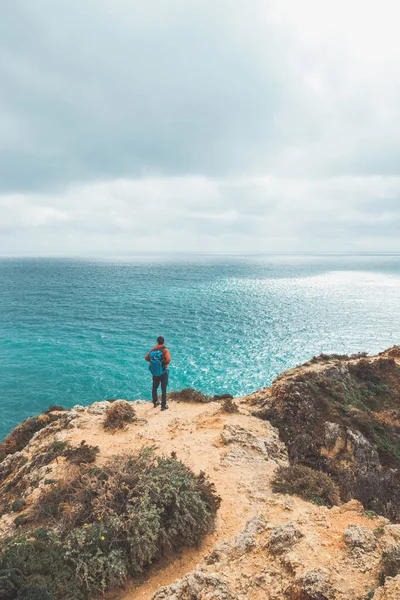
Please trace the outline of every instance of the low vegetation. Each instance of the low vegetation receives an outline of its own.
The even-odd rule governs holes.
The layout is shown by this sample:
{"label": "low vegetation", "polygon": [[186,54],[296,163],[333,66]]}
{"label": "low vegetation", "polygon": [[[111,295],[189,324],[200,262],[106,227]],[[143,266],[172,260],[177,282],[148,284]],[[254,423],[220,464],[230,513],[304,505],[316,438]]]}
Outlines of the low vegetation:
{"label": "low vegetation", "polygon": [[228,397],[229,398],[224,399],[222,403],[222,408],[223,412],[230,413],[238,413],[239,409],[237,405],[232,399]]}
{"label": "low vegetation", "polygon": [[[163,555],[179,550],[183,546],[195,546],[212,528],[220,502],[213,485],[203,473],[196,475],[174,457],[157,457],[149,447],[136,455],[114,457],[101,468],[82,464],[72,467],[66,477],[43,489],[31,512],[29,521],[40,521],[43,526],[40,530],[23,532],[6,540],[0,552],[0,597],[10,600],[25,598],[45,598],[57,600],[86,600],[89,594],[101,592],[123,584],[127,577],[140,574]],[[21,531],[30,524],[21,523]]]}
{"label": "low vegetation", "polygon": [[78,465],[83,463],[88,464],[95,462],[97,454],[99,453],[99,448],[96,446],[89,445],[83,440],[79,446],[75,447],[67,446],[63,453],[67,460],[72,464]]}
{"label": "low vegetation", "polygon": [[128,423],[133,423],[136,419],[136,415],[132,403],[124,400],[117,400],[111,404],[111,406],[107,408],[103,425],[106,430],[116,430],[125,428]]}
{"label": "low vegetation", "polygon": [[272,481],[273,491],[285,494],[293,494],[318,504],[323,504],[330,507],[340,503],[340,496],[338,487],[330,477],[326,474],[301,465],[295,465],[291,466],[280,466],[276,471]]}

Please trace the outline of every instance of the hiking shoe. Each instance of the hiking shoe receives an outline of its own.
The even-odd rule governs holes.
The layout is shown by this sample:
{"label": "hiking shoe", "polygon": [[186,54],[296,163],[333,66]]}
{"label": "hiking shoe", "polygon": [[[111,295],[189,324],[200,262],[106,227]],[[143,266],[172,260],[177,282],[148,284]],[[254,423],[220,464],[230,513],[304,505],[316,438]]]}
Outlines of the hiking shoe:
{"label": "hiking shoe", "polygon": [[160,405],[160,402],[158,401],[154,403],[153,401],[153,405],[155,409],[156,408]]}
{"label": "hiking shoe", "polygon": [[164,411],[168,409],[169,407],[166,405],[162,405],[161,407],[161,411]]}

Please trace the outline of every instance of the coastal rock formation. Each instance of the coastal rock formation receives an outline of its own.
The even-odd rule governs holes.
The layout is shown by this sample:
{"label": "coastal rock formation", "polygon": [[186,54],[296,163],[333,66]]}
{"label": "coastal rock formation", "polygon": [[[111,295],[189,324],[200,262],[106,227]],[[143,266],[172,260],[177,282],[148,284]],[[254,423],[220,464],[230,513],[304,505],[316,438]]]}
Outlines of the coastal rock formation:
{"label": "coastal rock formation", "polygon": [[400,521],[400,366],[398,362],[399,347],[395,347],[376,357],[369,358],[363,355],[348,357],[323,355],[313,359],[301,367],[286,372],[277,378],[270,389],[260,391],[247,398],[247,402],[255,407],[254,414],[260,418],[267,420],[279,430],[280,439],[286,443],[290,462],[323,471],[331,476],[339,487],[343,502],[352,498],[358,498],[367,509],[376,511],[395,521]]}
{"label": "coastal rock formation", "polygon": [[[106,416],[114,400],[64,411],[59,406],[20,425],[0,448],[0,536],[2,540],[1,559],[10,539],[24,535],[33,548],[44,548],[61,527],[78,519],[73,498],[57,499],[57,490],[68,490],[68,477],[79,477],[85,499],[101,492],[102,501],[95,505],[97,522],[83,523],[69,551],[76,561],[76,547],[86,553],[85,536],[97,531],[101,545],[107,543],[107,512],[103,500],[110,492],[118,497],[118,465],[130,465],[128,455],[151,451],[157,456],[150,463],[156,470],[163,460],[178,460],[194,474],[200,490],[207,490],[217,514],[214,528],[195,546],[179,551],[173,548],[162,556],[155,553],[143,571],[124,575],[125,589],[112,589],[102,597],[108,600],[328,600],[399,600],[400,512],[399,481],[400,442],[400,349],[396,347],[377,357],[319,357],[278,377],[271,387],[235,401],[234,412],[224,409],[225,394],[211,399],[187,389],[169,398],[170,409],[162,413],[147,402],[133,402],[135,417],[113,430],[103,428]],[[4,582],[21,585],[0,567],[0,598],[13,600],[18,592],[5,591]],[[40,576],[31,582],[47,600],[58,600],[62,595],[49,595]],[[286,473],[287,493],[276,493],[276,473]],[[156,510],[149,521],[143,521],[139,539],[148,534],[159,514]],[[110,561],[99,570],[112,581],[117,576]],[[50,518],[55,505],[42,502],[51,489],[57,505],[57,518]],[[101,481],[116,472],[114,488],[103,489]],[[123,479],[122,505],[131,484]],[[328,483],[335,493],[324,497]],[[169,484],[168,476],[156,481]],[[113,559],[118,568],[118,549]]]}
{"label": "coastal rock formation", "polygon": [[378,589],[373,597],[374,600],[398,600],[400,597],[400,575],[398,575],[394,578],[388,578],[385,582],[384,586]]}

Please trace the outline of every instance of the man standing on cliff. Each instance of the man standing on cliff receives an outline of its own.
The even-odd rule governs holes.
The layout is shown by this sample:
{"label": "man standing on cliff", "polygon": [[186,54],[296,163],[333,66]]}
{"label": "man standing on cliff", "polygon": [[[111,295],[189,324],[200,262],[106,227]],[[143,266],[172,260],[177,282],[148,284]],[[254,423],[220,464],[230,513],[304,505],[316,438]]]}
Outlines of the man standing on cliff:
{"label": "man standing on cliff", "polygon": [[159,405],[157,393],[158,388],[161,382],[162,399],[161,406],[162,411],[168,409],[166,402],[166,393],[169,373],[168,368],[170,361],[170,354],[164,343],[164,337],[160,335],[157,339],[157,345],[148,352],[144,359],[150,363],[149,369],[153,376],[152,395],[152,399],[155,408]]}

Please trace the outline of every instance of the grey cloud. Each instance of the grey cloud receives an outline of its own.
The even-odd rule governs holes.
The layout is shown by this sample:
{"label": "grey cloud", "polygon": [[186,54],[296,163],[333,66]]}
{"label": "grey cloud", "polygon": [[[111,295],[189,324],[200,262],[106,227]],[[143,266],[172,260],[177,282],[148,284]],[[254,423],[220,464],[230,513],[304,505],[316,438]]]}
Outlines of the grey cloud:
{"label": "grey cloud", "polygon": [[[321,19],[313,25],[303,18],[304,35],[296,31],[292,21],[303,16],[295,0],[230,0],[191,2],[184,0],[68,0],[14,0],[3,5],[0,26],[0,252],[63,254],[105,250],[140,251],[148,249],[254,251],[343,250],[376,248],[395,248],[399,227],[400,166],[398,162],[400,83],[396,60],[400,59],[400,45],[376,44],[377,59],[370,51],[364,61],[357,36],[363,33],[351,0],[338,0],[347,22],[337,21],[337,31]],[[369,36],[364,37],[361,47],[369,51]],[[343,25],[349,38],[341,37]],[[357,28],[351,29],[351,14]]]}
{"label": "grey cloud", "polygon": [[39,189],[43,186],[108,177],[135,176],[145,173],[179,174],[190,173],[213,174],[252,168],[277,134],[276,116],[285,104],[285,92],[282,75],[273,58],[277,42],[264,37],[268,30],[257,25],[258,10],[251,11],[248,26],[242,24],[240,10],[232,10],[232,4],[224,1],[218,4],[205,1],[201,6],[183,2],[170,3],[176,9],[152,26],[154,18],[162,8],[163,2],[150,1],[148,12],[143,15],[142,2],[64,2],[18,0],[3,7],[0,27],[1,45],[2,113],[17,123],[19,143],[16,149],[11,141],[1,144],[1,178],[3,189]]}
{"label": "grey cloud", "polygon": [[[0,231],[0,247],[12,252],[25,253],[29,247],[37,253],[75,254],[83,252],[114,251],[169,251],[189,250],[198,251],[303,251],[310,250],[343,251],[357,249],[366,251],[379,242],[383,249],[395,247],[400,227],[400,206],[380,204],[380,211],[371,212],[369,202],[383,194],[387,186],[386,178],[344,178],[315,181],[272,178],[239,180],[184,178],[151,178],[98,183],[73,188],[62,194],[13,195],[0,197],[0,212],[3,216]],[[390,180],[390,189],[400,195],[400,178]],[[214,199],[213,204],[202,204],[202,197]],[[9,231],[14,231],[14,240],[10,239]],[[366,200],[365,209],[361,199]]]}

